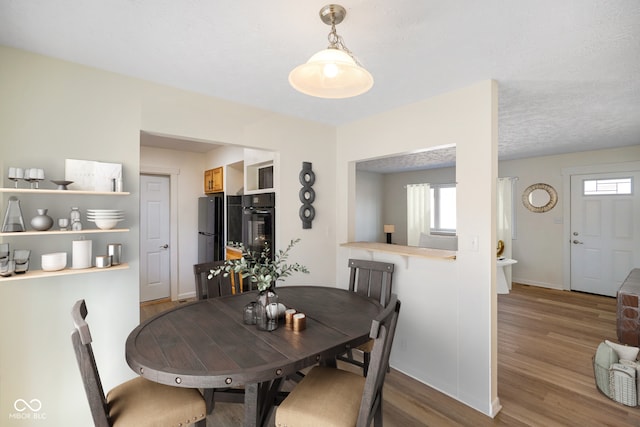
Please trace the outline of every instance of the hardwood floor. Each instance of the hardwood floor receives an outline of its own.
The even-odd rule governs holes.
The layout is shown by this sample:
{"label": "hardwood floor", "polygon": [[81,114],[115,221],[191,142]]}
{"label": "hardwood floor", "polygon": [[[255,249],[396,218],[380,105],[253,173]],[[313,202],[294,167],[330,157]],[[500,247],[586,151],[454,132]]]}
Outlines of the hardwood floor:
{"label": "hardwood floor", "polygon": [[[387,376],[384,391],[384,423],[385,427],[444,426],[640,426],[640,408],[630,408],[610,400],[597,391],[593,377],[592,358],[599,343],[605,339],[617,341],[615,329],[615,299],[607,297],[514,284],[511,294],[498,296],[498,393],[503,409],[492,419],[425,385],[393,369]],[[208,419],[208,425],[235,427],[241,424],[243,413],[242,405],[217,403],[215,411]],[[169,302],[141,307],[141,320],[177,304]]]}

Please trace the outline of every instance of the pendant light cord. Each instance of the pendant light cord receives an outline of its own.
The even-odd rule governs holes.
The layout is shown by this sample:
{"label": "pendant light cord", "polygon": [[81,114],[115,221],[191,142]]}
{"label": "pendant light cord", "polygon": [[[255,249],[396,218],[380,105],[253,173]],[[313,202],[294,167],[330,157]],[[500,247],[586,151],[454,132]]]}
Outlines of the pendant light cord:
{"label": "pendant light cord", "polygon": [[328,36],[329,45],[328,48],[332,48],[341,50],[348,54],[355,62],[358,66],[363,67],[359,61],[354,55],[346,46],[342,37],[339,35],[337,33],[336,27],[333,21],[331,25],[331,30]]}

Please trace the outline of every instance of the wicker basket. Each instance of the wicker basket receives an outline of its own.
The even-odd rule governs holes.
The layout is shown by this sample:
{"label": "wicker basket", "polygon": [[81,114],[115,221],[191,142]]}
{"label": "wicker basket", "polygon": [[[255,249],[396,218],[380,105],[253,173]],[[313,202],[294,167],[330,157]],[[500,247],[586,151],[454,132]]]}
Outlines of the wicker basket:
{"label": "wicker basket", "polygon": [[634,367],[628,366],[618,363],[612,365],[609,370],[610,378],[610,389],[612,394],[611,398],[614,400],[627,406],[637,406],[636,370]]}
{"label": "wicker basket", "polygon": [[595,357],[593,357],[593,361],[594,375],[596,382],[597,387],[603,394],[612,399],[613,399],[613,395],[611,385],[610,371],[609,367],[601,366],[595,362]]}

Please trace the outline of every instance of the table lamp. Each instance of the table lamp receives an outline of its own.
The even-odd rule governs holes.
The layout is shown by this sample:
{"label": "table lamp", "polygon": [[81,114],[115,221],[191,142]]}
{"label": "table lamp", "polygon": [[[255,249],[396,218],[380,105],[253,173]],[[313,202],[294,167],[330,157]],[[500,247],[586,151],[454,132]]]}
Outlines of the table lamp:
{"label": "table lamp", "polygon": [[386,233],[387,239],[387,244],[391,244],[392,243],[391,236],[395,231],[395,225],[384,224],[384,233]]}

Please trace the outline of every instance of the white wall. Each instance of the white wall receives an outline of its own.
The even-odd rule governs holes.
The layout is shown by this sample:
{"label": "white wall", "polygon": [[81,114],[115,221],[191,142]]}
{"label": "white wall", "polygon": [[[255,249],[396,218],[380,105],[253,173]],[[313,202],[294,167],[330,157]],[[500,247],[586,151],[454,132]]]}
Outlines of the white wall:
{"label": "white wall", "polygon": [[393,224],[390,222],[384,222],[383,216],[385,196],[383,185],[383,175],[374,173],[359,171],[356,175],[356,227],[354,241],[375,242],[386,242],[386,236],[383,231],[383,224]]}
{"label": "white wall", "polygon": [[499,409],[497,393],[495,261],[495,200],[497,172],[497,84],[487,81],[338,128],[337,181],[346,184],[338,187],[338,203],[348,208],[338,210],[338,242],[353,241],[356,227],[355,161],[450,144],[456,144],[457,164],[456,168],[459,248],[457,260],[450,261],[409,258],[344,248],[339,250],[337,259],[339,284],[346,283],[347,259],[353,257],[395,262],[394,289],[403,303],[391,362],[393,366],[487,414],[494,415]]}
{"label": "white wall", "polygon": [[[558,289],[569,289],[569,283],[564,283],[563,274],[563,264],[564,260],[563,245],[570,233],[564,226],[564,189],[562,175],[562,168],[590,165],[600,165],[636,161],[640,160],[640,145],[629,147],[533,158],[499,162],[500,176],[509,176],[518,177],[514,195],[517,223],[517,239],[513,241],[513,250],[512,257],[519,261],[512,268],[514,282]],[[526,209],[521,201],[522,192],[530,185],[535,183],[545,183],[554,187],[558,194],[558,203],[551,211],[544,213],[533,213]]]}
{"label": "white wall", "polygon": [[[64,195],[36,196],[19,194],[26,223],[32,218],[36,208],[46,207],[54,218],[67,216],[71,206],[77,205],[84,214],[87,208],[119,208],[125,211],[126,220],[121,224],[131,229],[129,233],[87,234],[85,238],[93,240],[93,254],[105,254],[107,242],[117,241],[123,243],[123,257],[130,269],[88,274],[4,282],[0,284],[0,426],[49,425],[92,425],[70,338],[72,326],[70,310],[76,300],[84,298],[87,303],[97,359],[102,369],[105,387],[109,388],[132,375],[124,360],[125,338],[139,322],[138,289],[138,212],[140,111],[133,80],[22,52],[0,47],[0,163],[3,187],[10,187],[5,171],[11,166],[44,168],[47,180],[64,178],[64,158],[123,163],[124,190],[131,192],[131,196],[84,196]],[[65,236],[8,237],[1,240],[10,244],[11,249],[32,249],[33,268],[38,268],[40,254],[62,250],[68,253],[70,266],[71,243],[78,235]],[[17,413],[13,405],[17,399],[39,399],[43,406],[37,414],[29,411]],[[16,416],[36,416],[47,419],[21,419]],[[2,212],[4,212],[8,195],[2,195]],[[41,183],[46,188],[55,188],[48,180]],[[93,228],[85,220],[84,227]]]}
{"label": "white wall", "polygon": [[454,183],[456,179],[456,172],[455,168],[440,168],[422,171],[415,171],[391,174],[384,174],[385,207],[384,210],[384,222],[396,224],[396,232],[394,235],[394,243],[405,245],[407,244],[407,209],[406,185],[410,184],[425,183],[435,184]]}
{"label": "white wall", "polygon": [[[144,130],[154,133],[273,151],[277,153],[275,166],[279,169],[276,185],[279,190],[276,199],[276,241],[283,245],[292,239],[301,238],[301,242],[293,249],[290,260],[302,262],[312,271],[310,275],[296,274],[284,283],[335,285],[335,220],[336,216],[335,189],[336,185],[335,166],[335,129],[326,125],[295,119],[232,103],[167,87],[145,83],[142,101],[142,126]],[[300,184],[299,174],[304,161],[311,162],[317,180],[313,187],[316,193],[314,205],[316,213],[311,229],[302,229],[302,223],[298,215],[301,204],[299,197]],[[209,152],[206,157],[211,168],[214,154]]]}
{"label": "white wall", "polygon": [[[0,171],[4,177],[9,166],[43,167],[51,179],[63,178],[65,157],[124,163],[124,188],[132,195],[108,199],[92,196],[77,201],[60,197],[49,197],[30,202],[25,196],[23,209],[27,214],[44,203],[56,217],[77,203],[82,207],[117,207],[126,210],[129,232],[116,237],[123,243],[129,270],[0,283],[0,335],[3,341],[0,351],[0,425],[34,425],[22,419],[10,418],[16,399],[39,399],[43,406],[39,414],[47,417],[37,421],[37,426],[91,425],[91,417],[70,341],[71,322],[70,309],[77,299],[86,298],[96,355],[106,390],[135,374],[125,365],[124,348],[127,335],[139,322],[139,224],[140,130],[280,151],[280,196],[276,237],[282,242],[299,236],[303,240],[290,257],[308,266],[312,274],[290,277],[288,283],[335,285],[335,138],[335,128],[281,116],[272,113],[137,80],[0,46],[0,140]],[[297,177],[303,161],[311,161],[316,175],[316,215],[312,229],[303,230],[298,216],[300,184]],[[2,238],[14,248],[28,246],[38,256],[46,251],[70,249],[71,236],[51,238]],[[155,167],[166,167],[166,158],[146,150],[145,157]],[[193,188],[200,190],[204,165],[193,174]],[[95,237],[94,248],[105,246],[115,236]],[[189,248],[185,248],[182,255],[189,258]],[[3,195],[3,211],[8,196]],[[12,184],[2,179],[6,188]]]}

